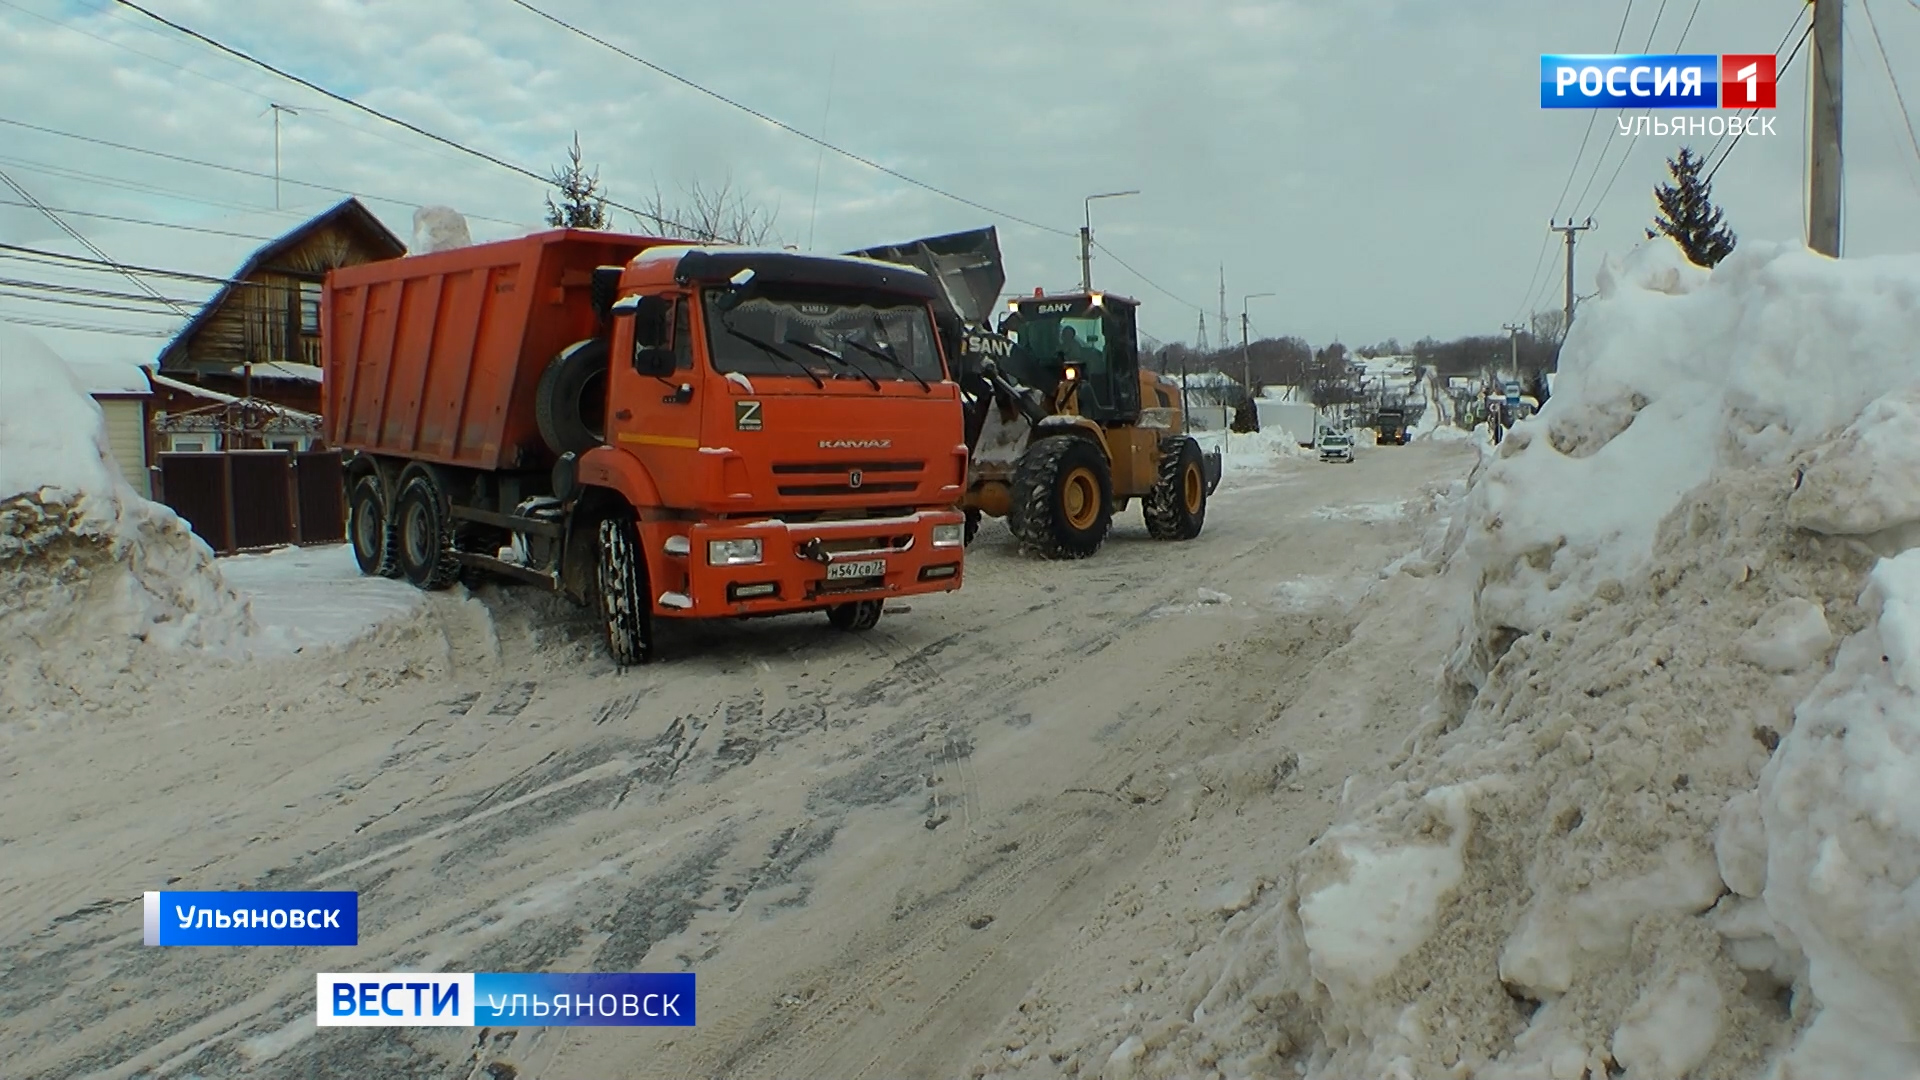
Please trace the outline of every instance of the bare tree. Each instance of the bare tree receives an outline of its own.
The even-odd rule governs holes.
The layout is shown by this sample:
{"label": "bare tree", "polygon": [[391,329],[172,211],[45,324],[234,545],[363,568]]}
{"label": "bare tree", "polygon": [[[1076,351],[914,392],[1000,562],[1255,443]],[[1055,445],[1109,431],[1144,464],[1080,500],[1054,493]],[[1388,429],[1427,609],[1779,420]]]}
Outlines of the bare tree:
{"label": "bare tree", "polygon": [[745,194],[736,189],[730,176],[715,185],[707,185],[697,181],[682,186],[679,201],[670,203],[657,185],[651,199],[644,203],[638,217],[642,226],[662,236],[700,241],[755,245],[779,240],[773,229],[778,210],[749,200]]}

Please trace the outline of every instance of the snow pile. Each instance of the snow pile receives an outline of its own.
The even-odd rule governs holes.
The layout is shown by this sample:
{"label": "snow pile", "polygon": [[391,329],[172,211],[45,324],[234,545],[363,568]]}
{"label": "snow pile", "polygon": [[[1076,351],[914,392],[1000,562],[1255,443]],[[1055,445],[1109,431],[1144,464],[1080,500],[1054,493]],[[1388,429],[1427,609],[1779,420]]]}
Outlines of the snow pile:
{"label": "snow pile", "polygon": [[1609,266],[1568,342],[1554,399],[1481,462],[1443,536],[1404,568],[1471,595],[1449,672],[1384,781],[1296,860],[1265,900],[1191,960],[1170,1027],[1110,1032],[1107,1048],[1155,1030],[1125,1056],[1128,1076],[1591,1078],[1883,1078],[1920,1076],[1920,579],[1920,356],[1920,258],[1828,261],[1797,250],[1748,242],[1709,276],[1662,243]]}
{"label": "snow pile", "polygon": [[0,485],[0,711],[0,728],[53,722],[76,708],[99,708],[104,701],[140,691],[146,683],[137,660],[145,644],[169,648],[231,645],[252,627],[247,605],[221,581],[210,551],[171,510],[137,496],[108,456],[103,413],[49,348],[21,332],[0,330]]}
{"label": "snow pile", "polygon": [[452,208],[441,206],[426,206],[416,209],[413,218],[413,242],[410,248],[410,254],[426,254],[472,245],[467,219]]}

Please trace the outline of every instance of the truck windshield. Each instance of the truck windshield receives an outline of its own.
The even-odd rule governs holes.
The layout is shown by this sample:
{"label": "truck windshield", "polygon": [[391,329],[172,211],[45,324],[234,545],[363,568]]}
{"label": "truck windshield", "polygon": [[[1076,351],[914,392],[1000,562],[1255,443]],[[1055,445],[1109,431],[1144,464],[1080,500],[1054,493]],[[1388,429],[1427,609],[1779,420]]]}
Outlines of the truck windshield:
{"label": "truck windshield", "polygon": [[[756,375],[796,374],[796,363],[783,362],[740,334],[777,348],[823,378],[841,377],[885,381],[938,381],[945,378],[929,312],[926,306],[889,297],[850,297],[843,293],[824,294],[817,290],[767,290],[736,302],[726,289],[710,289],[703,292],[710,356],[717,372]],[[823,350],[847,359],[837,364],[822,354]]]}

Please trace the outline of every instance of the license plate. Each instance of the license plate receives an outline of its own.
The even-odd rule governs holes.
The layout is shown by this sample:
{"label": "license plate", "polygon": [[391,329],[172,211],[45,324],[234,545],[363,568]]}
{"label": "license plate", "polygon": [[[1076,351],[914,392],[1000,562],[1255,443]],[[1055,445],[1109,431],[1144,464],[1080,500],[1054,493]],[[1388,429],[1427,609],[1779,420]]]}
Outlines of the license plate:
{"label": "license plate", "polygon": [[831,563],[827,566],[826,575],[827,580],[837,580],[856,579],[883,576],[886,570],[885,560],[864,560],[860,561]]}

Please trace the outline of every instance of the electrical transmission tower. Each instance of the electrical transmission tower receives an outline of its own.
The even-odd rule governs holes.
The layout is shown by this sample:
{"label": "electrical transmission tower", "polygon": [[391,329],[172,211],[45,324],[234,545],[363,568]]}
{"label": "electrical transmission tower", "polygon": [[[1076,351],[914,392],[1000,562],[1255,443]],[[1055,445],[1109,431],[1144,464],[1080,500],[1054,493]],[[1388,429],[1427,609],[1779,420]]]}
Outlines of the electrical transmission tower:
{"label": "electrical transmission tower", "polygon": [[1205,353],[1209,349],[1204,310],[1199,315],[1196,348],[1198,352]]}

